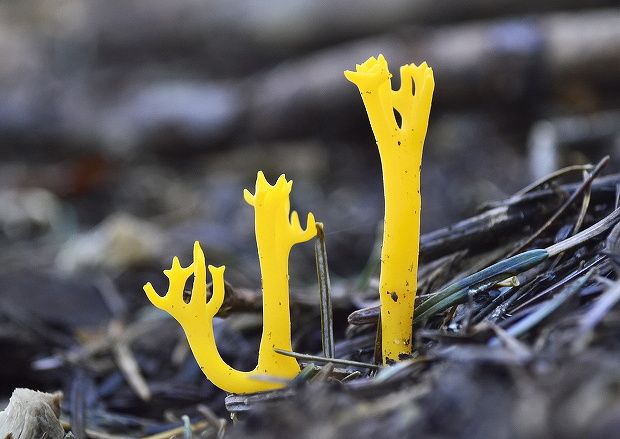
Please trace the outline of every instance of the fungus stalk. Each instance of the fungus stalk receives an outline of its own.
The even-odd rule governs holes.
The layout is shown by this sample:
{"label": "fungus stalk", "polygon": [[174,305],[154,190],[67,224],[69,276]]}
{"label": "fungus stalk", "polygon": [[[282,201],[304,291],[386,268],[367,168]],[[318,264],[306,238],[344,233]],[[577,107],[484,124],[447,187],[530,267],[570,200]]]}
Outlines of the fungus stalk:
{"label": "fungus stalk", "polygon": [[[356,71],[346,71],[345,76],[359,88],[379,150],[383,172],[385,207],[383,243],[381,258],[380,289],[381,310],[382,356],[384,363],[389,363],[411,354],[412,342],[412,325],[417,284],[417,272],[419,245],[421,198],[420,193],[420,170],[423,146],[426,134],[434,85],[433,71],[424,63],[419,66],[411,64],[400,67],[401,85],[400,90],[392,90],[388,65],[381,54],[376,60],[373,56],[364,63],[356,66]],[[400,123],[396,117],[395,112],[399,115]]]}
{"label": "fungus stalk", "polygon": [[[171,269],[164,272],[169,279],[169,288],[165,296],[158,296],[150,282],[144,286],[145,293],[154,305],[168,312],[182,325],[193,353],[202,370],[211,382],[225,391],[233,393],[249,393],[280,388],[299,373],[300,369],[296,359],[277,353],[274,349],[292,351],[289,301],[288,272],[289,253],[293,245],[309,240],[317,234],[313,214],[308,214],[306,230],[302,229],[296,212],[290,213],[289,195],[293,184],[282,175],[272,187],[260,171],[257,177],[255,195],[245,190],[244,199],[254,207],[256,236],[262,277],[263,301],[263,329],[256,368],[248,372],[235,370],[222,359],[217,349],[213,328],[213,318],[220,308],[224,299],[224,267],[208,267],[213,283],[213,293],[207,302],[205,256],[197,241],[194,246],[194,262],[187,267],[181,267],[178,258],[174,258]],[[191,298],[187,304],[183,298],[183,289],[188,278],[194,275]]]}

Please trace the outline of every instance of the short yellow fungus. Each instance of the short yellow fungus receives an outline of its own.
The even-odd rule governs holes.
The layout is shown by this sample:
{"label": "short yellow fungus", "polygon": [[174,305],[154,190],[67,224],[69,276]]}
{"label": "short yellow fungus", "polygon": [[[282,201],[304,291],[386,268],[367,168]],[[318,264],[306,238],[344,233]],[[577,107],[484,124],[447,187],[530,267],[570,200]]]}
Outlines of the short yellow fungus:
{"label": "short yellow fungus", "polygon": [[[163,271],[169,279],[169,288],[165,296],[159,296],[149,282],[144,287],[145,293],[154,305],[168,312],[182,325],[195,358],[208,379],[221,389],[231,393],[251,393],[284,387],[286,381],[295,377],[301,371],[295,358],[276,353],[274,348],[292,352],[291,339],[291,325],[289,305],[288,261],[291,248],[295,244],[307,241],[316,235],[316,227],[313,215],[308,213],[306,230],[302,229],[296,212],[290,213],[290,193],[293,183],[281,175],[273,187],[267,182],[262,172],[258,172],[255,194],[244,190],[244,198],[255,209],[255,228],[262,278],[263,302],[263,328],[256,369],[247,372],[235,370],[221,358],[215,341],[212,320],[224,301],[224,267],[208,266],[213,282],[213,295],[207,302],[205,256],[198,242],[194,244],[193,261],[188,267],[182,267],[178,259],[174,257],[171,269]],[[190,275],[194,275],[191,298],[187,304],[183,298],[183,289]]]}
{"label": "short yellow fungus", "polygon": [[[421,198],[420,193],[420,171],[423,146],[427,130],[434,84],[433,70],[424,63],[419,66],[411,64],[400,67],[401,85],[400,90],[392,90],[387,61],[380,54],[378,58],[372,57],[362,64],[356,66],[356,71],[346,71],[345,76],[359,88],[379,150],[383,172],[385,207],[383,244],[382,248],[380,282],[382,353],[384,363],[395,361],[411,353],[412,339],[412,324],[417,286],[417,272],[419,245]],[[395,112],[399,114],[400,122],[396,118]]]}

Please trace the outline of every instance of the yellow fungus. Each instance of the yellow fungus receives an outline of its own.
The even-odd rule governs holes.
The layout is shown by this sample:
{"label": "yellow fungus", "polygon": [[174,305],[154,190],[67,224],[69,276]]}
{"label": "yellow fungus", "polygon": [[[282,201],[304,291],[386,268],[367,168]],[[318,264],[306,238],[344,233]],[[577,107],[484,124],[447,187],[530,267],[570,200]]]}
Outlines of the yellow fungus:
{"label": "yellow fungus", "polygon": [[[280,388],[301,371],[296,359],[275,352],[273,348],[292,351],[288,279],[288,262],[290,250],[294,244],[307,241],[317,234],[313,215],[308,213],[306,230],[302,229],[296,212],[290,213],[289,195],[293,184],[281,175],[273,187],[267,182],[262,172],[258,172],[255,194],[244,190],[244,198],[255,209],[255,228],[262,278],[263,302],[263,329],[256,369],[247,372],[235,370],[226,363],[219,354],[214,336],[212,320],[224,301],[224,267],[208,267],[213,283],[213,295],[207,302],[206,287],[206,271],[204,254],[197,241],[194,246],[193,263],[183,268],[178,259],[174,257],[171,269],[164,271],[169,280],[169,288],[165,296],[159,296],[149,282],[144,287],[144,291],[154,305],[168,312],[182,325],[196,360],[209,380],[222,389],[231,393],[249,393]],[[193,274],[194,278],[191,298],[188,304],[183,299],[183,291],[186,281]]]}
{"label": "yellow fungus", "polygon": [[[385,209],[380,281],[382,352],[384,362],[396,361],[404,355],[411,354],[413,309],[417,286],[417,274],[421,201],[420,192],[420,170],[423,146],[426,134],[434,85],[433,71],[424,62],[420,66],[411,64],[400,67],[401,85],[400,90],[392,90],[387,61],[380,54],[378,58],[372,57],[362,64],[356,66],[356,71],[346,71],[345,76],[359,88],[379,150],[382,164],[384,187]],[[395,113],[399,114],[400,122],[396,118]]]}

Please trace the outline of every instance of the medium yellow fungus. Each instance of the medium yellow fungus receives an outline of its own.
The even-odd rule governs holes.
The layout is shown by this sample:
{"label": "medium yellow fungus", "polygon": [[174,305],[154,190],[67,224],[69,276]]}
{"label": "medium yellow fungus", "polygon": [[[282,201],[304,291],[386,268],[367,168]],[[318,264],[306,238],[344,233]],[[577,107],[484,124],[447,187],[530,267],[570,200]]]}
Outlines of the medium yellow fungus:
{"label": "medium yellow fungus", "polygon": [[[251,393],[279,388],[299,373],[300,369],[296,359],[275,352],[274,348],[292,352],[288,278],[288,262],[290,250],[294,244],[307,241],[316,235],[316,227],[313,215],[308,213],[306,230],[302,229],[296,212],[290,213],[289,195],[293,184],[281,175],[273,187],[267,182],[262,172],[258,172],[255,195],[244,190],[244,198],[255,209],[255,226],[262,278],[263,302],[263,328],[256,369],[247,372],[235,370],[221,358],[215,341],[212,320],[224,301],[224,267],[208,267],[213,283],[213,295],[207,302],[205,256],[197,241],[194,246],[193,263],[186,267],[181,266],[178,258],[174,257],[171,269],[164,271],[169,280],[169,288],[165,296],[159,296],[149,282],[144,287],[144,291],[154,305],[168,312],[182,325],[195,358],[208,379],[221,389],[231,393]],[[183,291],[186,281],[193,273],[194,277],[191,298],[187,304],[183,299]]]}
{"label": "medium yellow fungus", "polygon": [[[384,364],[411,353],[413,309],[417,286],[417,270],[418,260],[421,198],[420,193],[420,170],[423,146],[427,130],[434,84],[433,70],[424,63],[419,66],[411,64],[400,67],[401,85],[400,90],[392,90],[387,62],[383,56],[372,57],[362,64],[356,66],[356,71],[346,71],[345,76],[359,88],[379,150],[383,172],[385,207],[383,243],[381,258],[380,288],[381,314],[382,353]],[[396,118],[395,112],[399,114],[400,122]]]}

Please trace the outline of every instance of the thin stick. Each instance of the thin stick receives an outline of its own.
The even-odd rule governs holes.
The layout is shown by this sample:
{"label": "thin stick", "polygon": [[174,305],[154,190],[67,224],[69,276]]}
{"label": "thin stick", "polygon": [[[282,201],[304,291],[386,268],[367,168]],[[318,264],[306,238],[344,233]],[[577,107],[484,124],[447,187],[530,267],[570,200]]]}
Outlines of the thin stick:
{"label": "thin stick", "polygon": [[193,439],[192,426],[190,421],[189,416],[185,415],[182,416],[183,426],[183,438],[186,439]]}
{"label": "thin stick", "polygon": [[[145,436],[141,439],[167,439],[175,436],[184,432],[185,426],[179,426],[153,435]],[[211,424],[207,421],[200,421],[191,425],[191,429],[194,431],[204,428]],[[115,435],[114,438],[117,438]],[[120,439],[120,435],[118,438]]]}
{"label": "thin stick", "polygon": [[292,352],[275,348],[274,349],[275,352],[301,360],[322,362],[326,363],[327,362],[338,364],[346,365],[356,367],[374,369],[381,369],[383,366],[378,365],[360,362],[349,360],[330,358],[325,358],[317,356]]}
{"label": "thin stick", "polygon": [[546,289],[513,308],[511,311],[512,315],[524,308],[548,294],[563,286],[577,277],[585,273],[595,267],[600,263],[605,260],[605,256],[601,256],[596,258],[593,262],[578,270],[570,273],[561,280],[555,284]]}
{"label": "thin stick", "polygon": [[121,339],[121,332],[125,329],[124,324],[120,321],[115,319],[110,322],[108,329],[109,334],[114,341],[112,348],[113,350],[115,361],[126,380],[130,388],[144,401],[150,401],[152,394],[148,384],[142,373],[139,365],[134,355],[127,342]]}
{"label": "thin stick", "polygon": [[595,167],[589,163],[585,165],[574,165],[570,166],[557,170],[534,182],[519,191],[513,195],[510,199],[518,198],[533,190],[546,184],[550,182],[555,179],[565,175],[571,172],[578,171],[590,171]]}
{"label": "thin stick", "polygon": [[[578,330],[578,335],[573,345],[573,350],[582,351],[591,340],[594,329],[603,319],[608,313],[620,300],[620,282],[613,282],[613,285],[609,288],[599,297],[591,308],[580,318],[580,322]],[[604,283],[607,278],[597,279]]]}
{"label": "thin stick", "polygon": [[[573,227],[572,234],[577,234],[581,228],[586,214],[588,209],[590,205],[592,189],[590,184],[585,192],[584,197],[582,203],[580,212],[577,221]],[[584,171],[584,180],[589,175]]]}
{"label": "thin stick", "polygon": [[[71,429],[76,439],[86,439],[85,423],[86,414],[86,401],[85,401],[87,389],[86,380],[86,375],[82,368],[78,368],[76,375],[71,385],[71,398],[70,402],[71,406]],[[12,437],[10,434],[6,437]]]}
{"label": "thin stick", "polygon": [[315,243],[316,264],[317,268],[320,303],[321,327],[323,354],[327,359],[335,358],[335,349],[333,329],[333,313],[330,289],[330,283],[327,260],[324,229],[322,223],[316,223],[317,233]]}
{"label": "thin stick", "polygon": [[583,191],[588,188],[594,179],[602,169],[602,168],[608,164],[610,160],[610,156],[605,156],[596,166],[589,175],[587,179],[580,186],[555,213],[546,223],[533,234],[532,234],[528,240],[509,254],[508,257],[513,256],[521,252],[557,220]]}
{"label": "thin stick", "polygon": [[454,283],[446,287],[418,306],[414,318],[414,324],[425,320],[451,306],[465,302],[471,288],[481,291],[512,275],[516,275],[532,268],[548,259],[582,243],[604,232],[620,220],[620,207],[595,224],[571,237],[544,249],[529,250],[496,263],[484,269]]}
{"label": "thin stick", "polygon": [[531,314],[524,318],[514,325],[506,329],[506,333],[514,337],[519,337],[540,323],[543,319],[547,317],[556,310],[571,297],[578,293],[581,288],[595,275],[599,273],[597,269],[592,269],[581,278],[568,285],[564,290],[559,293]]}
{"label": "thin stick", "polygon": [[617,208],[607,216],[588,228],[564,240],[550,246],[545,249],[550,257],[554,256],[586,241],[604,232],[616,223],[620,217],[620,208]]}

